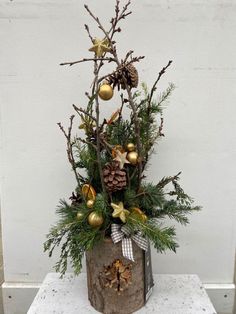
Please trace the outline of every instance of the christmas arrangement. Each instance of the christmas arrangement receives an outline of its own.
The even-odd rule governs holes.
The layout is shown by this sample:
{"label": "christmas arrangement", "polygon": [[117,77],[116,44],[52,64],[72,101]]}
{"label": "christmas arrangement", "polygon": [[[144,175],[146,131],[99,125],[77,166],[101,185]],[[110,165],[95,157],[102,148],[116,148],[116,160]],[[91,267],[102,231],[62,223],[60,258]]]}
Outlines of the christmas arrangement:
{"label": "christmas arrangement", "polygon": [[[149,240],[158,252],[163,252],[167,249],[176,251],[177,246],[175,230],[174,226],[165,226],[163,221],[166,217],[174,220],[184,225],[188,223],[187,215],[201,208],[193,205],[193,200],[184,192],[179,183],[180,173],[162,178],[159,182],[153,183],[146,179],[145,172],[156,142],[163,137],[163,108],[175,86],[170,83],[164,92],[158,92],[157,88],[158,82],[172,64],[171,60],[162,68],[150,89],[143,83],[139,84],[139,75],[136,66],[145,57],[141,56],[134,56],[134,52],[130,50],[122,58],[118,57],[116,36],[122,31],[120,25],[125,18],[131,14],[130,8],[130,0],[121,7],[120,1],[116,0],[114,17],[110,21],[110,26],[105,28],[98,17],[85,4],[85,9],[98,26],[99,34],[91,34],[89,27],[84,25],[91,43],[89,47],[89,56],[80,60],[60,64],[72,66],[85,62],[93,65],[93,77],[90,91],[86,92],[87,104],[82,106],[73,104],[75,114],[70,117],[68,128],[58,124],[66,139],[67,155],[77,183],[69,201],[61,200],[57,213],[60,217],[58,223],[51,228],[43,248],[51,255],[56,247],[60,247],[60,257],[54,268],[63,275],[67,269],[68,263],[72,264],[75,274],[79,274],[82,266],[82,259],[85,252],[94,252],[87,256],[87,260],[91,261],[95,254],[101,254],[101,243],[107,242],[109,249],[102,252],[105,257],[97,278],[100,286],[120,295],[132,284],[132,272],[139,259],[149,250]],[[100,108],[105,102],[114,107],[114,114],[101,120]],[[76,115],[80,120],[78,128],[84,132],[84,137],[72,132]],[[110,251],[119,246],[119,257],[108,262]],[[111,313],[100,306],[95,304],[95,308],[107,313]],[[90,280],[93,272],[87,262]],[[114,100],[114,94],[119,95],[119,100]],[[123,113],[129,108],[129,115]],[[112,71],[107,71],[107,67],[112,67]],[[142,283],[146,279],[142,276]],[[123,313],[121,309],[116,313]]]}

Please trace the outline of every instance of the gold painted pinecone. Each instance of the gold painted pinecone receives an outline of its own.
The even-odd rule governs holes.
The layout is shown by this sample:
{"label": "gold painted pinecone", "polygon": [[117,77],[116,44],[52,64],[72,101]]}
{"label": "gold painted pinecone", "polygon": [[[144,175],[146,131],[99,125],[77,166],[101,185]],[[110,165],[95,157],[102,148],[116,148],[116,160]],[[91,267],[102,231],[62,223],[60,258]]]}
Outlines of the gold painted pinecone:
{"label": "gold painted pinecone", "polygon": [[137,69],[132,65],[134,64],[129,64],[125,66],[123,64],[122,67],[116,72],[108,78],[108,80],[109,84],[113,86],[113,88],[118,87],[118,91],[119,90],[121,89],[119,88],[126,89],[125,85],[125,81],[129,86],[131,88],[136,88],[138,85],[139,78]]}
{"label": "gold painted pinecone", "polygon": [[104,182],[107,190],[109,192],[116,192],[116,191],[124,189],[126,186],[127,185],[126,172],[124,169],[120,169],[119,166],[119,162],[114,161],[111,163],[106,164],[104,168],[103,169]]}

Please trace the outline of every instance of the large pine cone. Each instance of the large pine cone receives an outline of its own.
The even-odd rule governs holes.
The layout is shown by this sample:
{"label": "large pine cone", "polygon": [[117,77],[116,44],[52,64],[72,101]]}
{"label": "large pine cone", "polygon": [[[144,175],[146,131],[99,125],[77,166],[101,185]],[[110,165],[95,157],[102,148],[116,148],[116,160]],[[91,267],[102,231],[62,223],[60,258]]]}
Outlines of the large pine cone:
{"label": "large pine cone", "polygon": [[106,164],[104,168],[103,169],[104,182],[107,190],[109,192],[116,192],[116,191],[124,189],[126,186],[127,185],[126,172],[124,169],[120,169],[119,166],[119,162],[114,161],[111,163]]}
{"label": "large pine cone", "polygon": [[111,84],[113,87],[114,89],[117,85],[119,90],[121,86],[122,89],[126,89],[125,84],[125,83],[129,85],[130,88],[136,88],[138,85],[139,78],[137,69],[134,67],[132,63],[125,66],[123,64],[119,70],[119,67],[117,72],[116,72],[108,78],[109,84]]}

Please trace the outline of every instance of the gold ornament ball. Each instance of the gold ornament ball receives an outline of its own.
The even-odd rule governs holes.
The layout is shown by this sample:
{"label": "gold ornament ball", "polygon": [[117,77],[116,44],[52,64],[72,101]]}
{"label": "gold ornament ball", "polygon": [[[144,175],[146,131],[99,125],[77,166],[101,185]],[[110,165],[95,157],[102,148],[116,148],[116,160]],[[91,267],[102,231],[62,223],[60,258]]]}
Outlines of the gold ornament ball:
{"label": "gold ornament ball", "polygon": [[79,220],[83,219],[84,215],[82,212],[78,212],[77,215],[77,219]]}
{"label": "gold ornament ball", "polygon": [[86,204],[88,208],[92,208],[94,205],[94,200],[90,199],[89,199]]}
{"label": "gold ornament ball", "polygon": [[138,161],[138,153],[134,151],[132,151],[128,153],[127,156],[128,161],[133,165],[136,165]]}
{"label": "gold ornament ball", "polygon": [[99,89],[99,94],[98,92],[99,97],[103,100],[110,100],[113,96],[113,89],[111,85],[107,84],[102,84]]}
{"label": "gold ornament ball", "polygon": [[134,151],[135,149],[135,145],[132,143],[128,143],[126,146],[127,150],[130,152]]}
{"label": "gold ornament ball", "polygon": [[104,220],[101,214],[98,213],[93,211],[93,212],[90,213],[88,217],[88,222],[90,226],[95,227],[99,227],[103,224]]}

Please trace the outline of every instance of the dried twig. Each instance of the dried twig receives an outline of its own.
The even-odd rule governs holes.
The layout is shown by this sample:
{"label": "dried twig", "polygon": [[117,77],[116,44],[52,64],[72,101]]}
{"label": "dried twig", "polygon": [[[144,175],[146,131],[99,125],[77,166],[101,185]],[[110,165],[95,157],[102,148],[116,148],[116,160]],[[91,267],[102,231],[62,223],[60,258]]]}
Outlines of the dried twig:
{"label": "dried twig", "polygon": [[[71,66],[75,64],[86,62],[90,61],[94,61],[92,62],[96,61],[96,58],[83,58],[83,59],[76,61],[66,62],[59,64],[62,66],[67,65]],[[107,57],[109,58],[105,58],[106,57],[102,58],[97,58],[98,61],[106,61],[110,62],[114,61],[114,59]]]}
{"label": "dried twig", "polygon": [[68,130],[67,134],[64,128],[61,124],[62,123],[57,123],[59,127],[65,136],[67,141],[67,153],[68,159],[72,167],[73,172],[74,172],[77,183],[80,189],[80,180],[83,180],[83,177],[79,174],[77,172],[76,167],[77,169],[76,164],[73,153],[73,145],[71,139],[71,135],[73,124],[74,115],[73,114],[70,118],[70,124],[68,128]]}
{"label": "dried twig", "polygon": [[95,149],[96,149],[96,145],[91,142],[88,141],[79,137],[77,137],[78,140],[84,144],[86,144],[90,145]]}
{"label": "dried twig", "polygon": [[72,105],[75,111],[79,114],[83,113],[84,114],[94,121],[96,122],[96,118],[94,117],[85,110],[81,108],[76,106],[77,105],[72,104],[74,105]]}
{"label": "dried twig", "polygon": [[[98,93],[96,93],[95,100],[96,121],[96,145],[97,157],[98,167],[100,175],[102,188],[104,195],[106,195],[106,192],[104,180],[102,168],[100,150],[101,144],[100,140],[99,117],[100,113],[99,110],[99,106]],[[98,66],[97,62],[94,62],[94,72],[95,78],[93,88],[93,92],[94,90],[98,91],[99,86],[98,81],[98,74],[100,69]]]}
{"label": "dried twig", "polygon": [[92,38],[89,28],[90,27],[86,24],[84,24],[84,26],[92,43],[93,43],[93,36]]}
{"label": "dried twig", "polygon": [[153,95],[156,89],[156,86],[161,77],[165,72],[167,68],[171,65],[172,61],[171,59],[166,66],[162,68],[162,70],[160,71],[158,76],[152,87],[149,98],[148,103],[148,107],[150,107]]}

